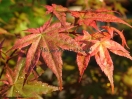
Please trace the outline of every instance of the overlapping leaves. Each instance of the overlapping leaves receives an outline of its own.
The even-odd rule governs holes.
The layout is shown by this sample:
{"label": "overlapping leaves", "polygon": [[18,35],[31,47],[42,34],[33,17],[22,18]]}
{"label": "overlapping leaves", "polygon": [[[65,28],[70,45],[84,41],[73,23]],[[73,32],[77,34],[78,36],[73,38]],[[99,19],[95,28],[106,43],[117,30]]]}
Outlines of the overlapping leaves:
{"label": "overlapping leaves", "polygon": [[[52,71],[56,76],[59,82],[60,88],[61,91],[62,87],[62,66],[63,64],[61,56],[62,56],[62,50],[60,49],[67,50],[71,50],[77,53],[77,62],[80,74],[80,81],[83,75],[83,74],[87,67],[91,57],[94,56],[98,65],[108,78],[112,87],[112,92],[114,91],[113,76],[113,68],[114,70],[113,62],[110,56],[109,51],[110,51],[118,55],[126,57],[132,60],[132,58],[129,53],[124,47],[124,46],[128,47],[124,36],[122,32],[117,29],[113,27],[108,26],[104,26],[100,29],[104,29],[104,31],[100,31],[97,25],[95,24],[99,21],[104,22],[110,22],[121,23],[126,25],[130,27],[132,27],[132,26],[127,23],[121,19],[113,15],[112,15],[108,13],[113,11],[102,10],[84,11],[70,11],[66,8],[59,5],[52,4],[52,6],[46,6],[47,11],[48,15],[50,12],[51,14],[56,16],[59,21],[53,24],[49,24],[51,20],[47,22],[42,26],[38,28],[34,29],[36,28],[27,29],[26,32],[30,32],[30,34],[20,39],[18,39],[14,45],[11,50],[13,50],[27,48],[26,58],[24,71],[25,75],[25,79],[21,79],[25,82],[35,66],[36,66],[39,61],[40,57],[42,57],[42,58],[46,64]],[[89,34],[88,32],[83,30],[83,36],[79,34],[77,34],[78,26],[79,28],[83,25],[87,26],[91,26],[98,30],[98,32],[93,33]],[[66,22],[66,13],[70,13],[75,19],[75,21],[74,26]],[[122,45],[119,44],[112,39],[115,34],[120,36],[120,37],[122,41]],[[75,40],[70,36],[69,35],[70,33],[77,39]],[[73,31],[68,32],[71,28]],[[7,76],[12,73],[7,73],[8,74]],[[32,83],[33,84],[37,82]],[[13,79],[8,79],[11,80]]]}
{"label": "overlapping leaves", "polygon": [[[15,45],[13,46],[12,50],[15,49],[22,49],[23,47],[30,46],[27,53],[26,59],[25,70],[27,74],[25,75],[28,76],[29,74],[36,65],[38,63],[40,56],[40,54],[47,65],[53,72],[56,76],[58,80],[60,85],[60,89],[62,89],[62,65],[63,63],[61,57],[62,51],[58,50],[61,49],[59,48],[67,50],[72,49],[79,49],[78,43],[73,40],[75,39],[73,39],[64,32],[66,32],[64,28],[62,27],[61,23],[57,23],[50,25],[50,23],[49,21],[42,26],[42,27],[35,29],[29,29],[25,31],[32,33],[31,34],[24,37],[16,41]],[[69,29],[74,27],[67,23],[66,27]],[[60,32],[62,33],[59,33]]]}
{"label": "overlapping leaves", "polygon": [[[31,97],[35,99],[39,97],[40,97],[41,94],[45,94],[50,93],[50,92],[59,90],[58,87],[52,86],[45,83],[43,83],[40,81],[34,80],[34,77],[32,72],[30,75],[28,80],[28,84],[27,82],[23,87],[24,78],[25,74],[24,68],[25,62],[25,58],[23,57],[19,57],[17,65],[14,69],[15,70],[12,70],[8,67],[6,67],[6,72],[4,76],[3,76],[1,81],[2,81],[4,85],[2,87],[1,85],[0,94],[2,97],[6,97],[10,98],[15,97],[20,98],[18,97],[25,98],[31,98]],[[42,69],[38,67],[37,66],[36,71],[40,73],[41,71],[42,73]]]}
{"label": "overlapping leaves", "polygon": [[[79,54],[77,56],[77,62],[80,73],[81,78],[84,72],[87,67],[90,60],[90,57],[95,56],[96,61],[98,65],[99,65],[101,69],[105,74],[108,78],[111,84],[112,88],[112,92],[114,92],[113,75],[113,68],[114,70],[113,62],[110,56],[109,51],[113,52],[115,54],[129,58],[131,61],[132,59],[132,58],[127,50],[122,46],[116,42],[110,39],[113,37],[111,37],[111,33],[113,33],[113,30],[116,30],[121,37],[123,44],[123,45],[125,44],[126,46],[126,41],[122,33],[118,30],[111,27],[112,28],[108,27],[110,28],[106,28],[109,32],[96,33],[92,35],[88,34],[88,32],[84,31],[82,32],[84,32],[84,36],[79,39],[81,40],[79,41],[84,42],[83,46],[84,50],[88,49],[88,48],[90,49],[86,56]],[[87,43],[85,43],[86,42],[87,40]]]}
{"label": "overlapping leaves", "polygon": [[103,11],[99,10],[94,10],[96,11],[81,11],[83,12],[79,11],[81,12],[77,11],[71,11],[72,16],[76,17],[74,18],[79,18],[78,22],[77,23],[77,24],[82,25],[91,26],[98,30],[99,30],[96,24],[96,22],[100,21],[101,22],[112,22],[121,23],[126,25],[130,27],[132,27],[132,26],[127,23],[121,19],[111,14],[108,13],[113,11],[104,10],[106,11],[102,10]]}
{"label": "overlapping leaves", "polygon": [[68,9],[60,5],[52,4],[52,6],[47,6],[49,5],[45,6],[47,10],[47,13],[53,13],[53,15],[54,15],[58,18],[62,25],[68,33],[66,26],[66,16],[65,12],[69,10]]}

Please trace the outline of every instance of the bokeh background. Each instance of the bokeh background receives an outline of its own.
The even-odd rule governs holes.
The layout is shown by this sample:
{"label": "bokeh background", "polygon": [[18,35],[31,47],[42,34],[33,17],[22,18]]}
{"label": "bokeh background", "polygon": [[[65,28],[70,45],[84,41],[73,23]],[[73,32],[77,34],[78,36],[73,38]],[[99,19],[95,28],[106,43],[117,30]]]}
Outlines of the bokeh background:
{"label": "bokeh background", "polygon": [[[126,58],[122,57],[120,57],[111,53],[112,58],[114,65],[114,74],[115,94],[112,94],[110,84],[107,78],[101,70],[97,64],[94,58],[91,58],[91,60],[84,74],[81,82],[80,83],[78,82],[79,74],[79,73],[76,62],[76,54],[72,52],[66,51],[65,51],[63,55],[63,63],[64,61],[63,70],[63,84],[64,90],[51,93],[41,96],[45,99],[132,99],[132,61]],[[44,7],[44,5],[50,5],[53,3],[61,5],[73,10],[85,10],[98,9],[103,7],[104,8],[117,11],[120,13],[120,17],[127,22],[132,25],[132,0],[0,0],[0,32],[3,31],[0,35],[0,41],[2,41],[4,37],[5,39],[4,48],[2,49],[7,50],[12,47],[13,44],[16,39],[22,37],[26,35],[24,31],[22,31],[28,28],[36,28],[40,26],[45,22],[48,20],[50,15],[46,15],[46,11]],[[120,30],[123,30],[123,32],[127,41],[127,43],[130,48],[129,50],[132,56],[132,30],[131,28],[121,24],[113,24],[114,26]],[[47,83],[52,85],[56,85],[57,81],[55,75],[47,68],[45,68],[44,74],[39,78],[43,81]],[[121,42],[120,38],[117,36],[113,37],[117,42]],[[9,63],[12,66],[17,63],[13,60],[9,61]],[[70,21],[72,17],[68,16],[68,21]],[[53,21],[56,21],[56,18],[54,18]]]}

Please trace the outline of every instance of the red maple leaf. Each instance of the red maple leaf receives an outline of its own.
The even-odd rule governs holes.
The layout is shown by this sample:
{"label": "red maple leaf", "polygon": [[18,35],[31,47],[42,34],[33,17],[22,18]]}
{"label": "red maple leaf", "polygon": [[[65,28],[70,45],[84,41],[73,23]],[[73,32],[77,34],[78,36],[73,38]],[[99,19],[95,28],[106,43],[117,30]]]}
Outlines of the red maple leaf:
{"label": "red maple leaf", "polygon": [[[99,65],[101,69],[105,74],[108,78],[111,84],[112,88],[112,92],[114,92],[113,76],[113,72],[114,66],[113,68],[113,63],[108,50],[109,50],[114,53],[118,55],[126,57],[132,60],[132,58],[127,50],[122,46],[116,42],[112,40],[111,39],[110,35],[108,32],[107,35],[106,34],[105,36],[106,32],[102,33],[97,33],[97,35],[99,34],[103,36],[97,36],[97,37],[95,40],[96,34],[92,35],[89,35],[88,32],[84,31],[83,31],[84,33],[84,37],[83,35],[81,39],[80,37],[80,41],[83,43],[84,43],[83,49],[85,50],[89,48],[90,49],[87,54],[87,55],[83,56],[85,55],[78,54],[77,58],[77,62],[80,73],[81,78],[83,74],[88,65],[90,58],[90,57],[95,56],[96,61],[98,65]],[[95,39],[88,39],[90,38],[94,37],[93,38]],[[122,36],[121,39],[123,38],[124,39]]]}
{"label": "red maple leaf", "polygon": [[76,22],[80,25],[84,25],[91,26],[98,30],[99,30],[96,24],[97,21],[106,22],[112,22],[121,23],[126,25],[130,27],[132,27],[132,26],[127,23],[121,19],[113,15],[108,13],[109,12],[111,12],[106,10],[104,11],[94,10],[96,11],[79,11],[81,12],[77,11],[71,11],[72,16],[76,17],[74,18],[79,18],[78,22]]}
{"label": "red maple leaf", "polygon": [[67,32],[68,32],[66,26],[66,16],[65,12],[69,10],[68,9],[60,5],[52,4],[52,6],[46,5],[45,7],[47,10],[48,15],[49,13],[53,13],[58,19],[61,23],[63,27],[64,27]]}
{"label": "red maple leaf", "polygon": [[[59,82],[60,88],[61,91],[62,87],[62,64],[63,64],[61,56],[62,52],[61,50],[60,52],[60,48],[64,50],[74,49],[81,49],[80,48],[75,40],[68,35],[65,31],[65,30],[61,24],[62,23],[57,23],[50,25],[50,23],[48,20],[42,27],[35,29],[34,28],[26,30],[26,31],[31,33],[31,34],[24,37],[20,39],[18,39],[12,48],[12,50],[15,49],[22,49],[24,47],[29,46],[29,47],[26,58],[26,63],[25,70],[28,75],[36,65],[38,63],[40,56],[40,54],[47,65],[53,72],[56,76]],[[67,29],[70,29],[74,27],[67,23],[66,26]]]}
{"label": "red maple leaf", "polygon": [[113,27],[106,26],[102,26],[102,28],[106,29],[111,36],[112,39],[113,37],[113,36],[115,33],[119,35],[122,41],[122,46],[127,46],[125,47],[129,48],[127,44],[124,36],[122,32],[117,29]]}

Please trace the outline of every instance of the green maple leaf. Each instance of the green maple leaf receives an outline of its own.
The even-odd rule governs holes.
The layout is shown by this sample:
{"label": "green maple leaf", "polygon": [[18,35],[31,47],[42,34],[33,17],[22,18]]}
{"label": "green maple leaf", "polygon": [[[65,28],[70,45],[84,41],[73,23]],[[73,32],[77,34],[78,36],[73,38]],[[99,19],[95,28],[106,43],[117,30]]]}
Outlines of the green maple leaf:
{"label": "green maple leaf", "polygon": [[[1,90],[0,92],[1,96],[6,97],[19,97],[32,98],[30,97],[35,98],[40,97],[40,95],[45,94],[52,93],[50,92],[59,90],[58,87],[53,86],[49,85],[46,83],[42,83],[41,81],[33,80],[32,78],[34,77],[32,72],[31,74],[30,74],[28,78],[27,83],[25,83],[24,87],[23,84],[25,76],[24,69],[25,62],[25,58],[22,58],[22,57],[18,59],[18,61],[17,65],[14,70],[13,70],[9,68],[10,67],[6,68],[6,73],[3,77],[1,81],[4,83],[2,87],[1,85]],[[40,72],[42,72],[42,69],[38,67],[37,66],[37,71]]]}

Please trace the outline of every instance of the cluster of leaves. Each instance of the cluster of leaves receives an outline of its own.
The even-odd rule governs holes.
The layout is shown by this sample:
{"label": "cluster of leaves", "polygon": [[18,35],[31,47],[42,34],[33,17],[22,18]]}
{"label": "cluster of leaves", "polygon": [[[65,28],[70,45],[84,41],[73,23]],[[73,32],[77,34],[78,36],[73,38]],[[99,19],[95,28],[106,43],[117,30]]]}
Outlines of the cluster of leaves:
{"label": "cluster of leaves", "polygon": [[[114,92],[113,75],[114,65],[113,67],[113,62],[109,53],[109,51],[120,56],[128,57],[131,61],[132,59],[129,53],[125,48],[126,46],[128,49],[124,35],[121,31],[109,25],[105,26],[98,27],[97,22],[105,22],[109,23],[111,22],[124,24],[132,28],[132,26],[127,23],[121,19],[109,13],[114,12],[114,11],[103,9],[94,10],[78,11],[72,11],[60,5],[53,4],[50,6],[48,5],[44,7],[47,9],[47,14],[51,14],[51,18],[40,27],[38,28],[32,28],[25,30],[25,32],[31,33],[17,40],[13,46],[8,52],[14,50],[13,54],[8,57],[5,63],[5,73],[1,80],[3,83],[1,91],[0,89],[2,95],[4,92],[4,95],[10,97],[14,96],[19,97],[30,97],[34,94],[46,94],[49,92],[58,90],[58,87],[49,86],[39,81],[37,81],[38,76],[34,78],[33,74],[36,75],[37,73],[37,68],[39,68],[40,62],[44,62],[47,67],[51,69],[51,70],[56,76],[59,83],[59,89],[61,90],[63,89],[62,84],[62,64],[63,66],[62,55],[64,50],[72,51],[78,54],[76,60],[79,70],[80,76],[79,82],[80,81],[87,67],[91,57],[95,57],[97,63],[101,69],[108,78],[111,84],[112,92]],[[13,56],[15,52],[17,57],[18,57],[17,64],[14,68],[14,71],[8,67],[8,62]],[[34,84],[39,87],[37,91],[33,91],[30,95],[26,96],[27,95],[23,92]],[[122,41],[122,45],[113,40],[114,35],[118,35]],[[74,22],[68,23],[66,15],[68,13],[74,18]],[[87,28],[83,29],[84,26],[93,28],[95,32],[89,33]],[[58,21],[53,23],[52,20],[53,17],[57,17]],[[0,53],[3,53],[2,49],[3,41],[0,44]],[[81,32],[77,32],[81,28]],[[40,73],[41,70],[38,71]],[[44,86],[48,86],[48,88],[46,87]]]}

